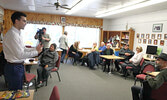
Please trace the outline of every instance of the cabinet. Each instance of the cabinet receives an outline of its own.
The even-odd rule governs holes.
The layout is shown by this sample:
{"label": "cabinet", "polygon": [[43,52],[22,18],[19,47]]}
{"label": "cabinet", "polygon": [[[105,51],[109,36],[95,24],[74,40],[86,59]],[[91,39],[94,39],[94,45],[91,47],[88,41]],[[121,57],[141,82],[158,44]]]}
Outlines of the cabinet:
{"label": "cabinet", "polygon": [[135,31],[134,33],[133,29],[129,29],[129,31],[121,31],[120,38],[120,47],[123,47],[123,45],[128,44],[129,44],[129,49],[132,50],[133,50],[134,39],[134,35]]}
{"label": "cabinet", "polygon": [[102,36],[102,40],[100,41],[106,42],[104,43],[108,42],[108,41],[112,35],[112,37],[113,37],[117,35],[120,36],[120,31],[103,31],[102,35],[100,36]]}

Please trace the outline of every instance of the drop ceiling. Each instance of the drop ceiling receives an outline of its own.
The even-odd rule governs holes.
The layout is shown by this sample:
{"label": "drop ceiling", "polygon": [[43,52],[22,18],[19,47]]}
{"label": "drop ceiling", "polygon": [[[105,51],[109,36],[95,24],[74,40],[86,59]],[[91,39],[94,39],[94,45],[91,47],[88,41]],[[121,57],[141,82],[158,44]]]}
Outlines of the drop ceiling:
{"label": "drop ceiling", "polygon": [[[20,11],[33,12],[41,13],[54,14],[67,15],[64,13],[68,11],[65,9],[60,8],[57,10],[56,11],[56,7],[46,7],[57,2],[57,0],[0,0],[0,6],[4,8],[4,9],[8,9]],[[96,13],[100,11],[108,10],[110,8],[125,4],[126,3],[133,1],[136,1],[134,0],[93,0],[92,2],[71,15],[69,16],[78,16],[87,17],[91,17],[95,18]],[[130,11],[105,17],[101,17],[104,19],[111,19],[118,18],[122,17],[135,15],[144,13],[153,12],[161,10],[163,10],[167,9],[167,2],[163,3],[162,3],[146,7]],[[70,8],[73,6],[73,2],[77,1],[75,0],[59,0],[59,1],[61,4],[65,4],[69,5],[66,7]],[[35,10],[31,10],[30,11],[29,6],[31,6],[35,7]]]}

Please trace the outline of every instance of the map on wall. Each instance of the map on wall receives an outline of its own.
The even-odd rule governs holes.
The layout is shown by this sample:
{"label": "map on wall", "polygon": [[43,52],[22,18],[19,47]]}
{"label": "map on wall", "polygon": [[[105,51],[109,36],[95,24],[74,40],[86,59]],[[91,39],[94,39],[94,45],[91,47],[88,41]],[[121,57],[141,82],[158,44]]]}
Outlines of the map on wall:
{"label": "map on wall", "polygon": [[0,23],[4,22],[3,21],[4,9],[0,7]]}

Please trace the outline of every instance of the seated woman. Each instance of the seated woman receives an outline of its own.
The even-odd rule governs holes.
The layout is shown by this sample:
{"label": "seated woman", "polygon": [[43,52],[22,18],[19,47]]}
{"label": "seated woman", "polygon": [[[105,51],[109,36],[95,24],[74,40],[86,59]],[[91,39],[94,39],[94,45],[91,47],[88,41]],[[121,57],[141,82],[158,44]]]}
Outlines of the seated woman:
{"label": "seated woman", "polygon": [[[113,49],[109,48],[111,47],[111,44],[107,44],[107,47],[103,52],[104,55],[113,55],[114,54]],[[104,73],[106,69],[106,65],[108,65],[108,69],[107,72],[110,72],[110,61],[112,60],[108,59],[103,59],[105,67],[104,65],[104,67],[103,71]]]}
{"label": "seated woman", "polygon": [[127,70],[126,71],[126,66],[130,66],[133,67],[132,71],[133,69],[133,74],[135,77],[138,72],[139,72],[140,68],[138,66],[143,56],[142,49],[143,51],[142,47],[138,46],[137,48],[136,46],[136,52],[134,56],[130,59],[128,60],[130,61],[126,61],[122,64],[121,65],[123,72],[124,76],[125,74]]}
{"label": "seated woman", "polygon": [[40,64],[38,68],[37,69],[37,73],[38,77],[37,82],[38,80],[38,87],[42,87],[43,86],[43,82],[47,79],[49,75],[49,71],[53,68],[55,67],[56,62],[58,59],[58,54],[56,50],[55,51],[56,47],[56,44],[54,43],[52,44],[51,44],[49,49],[47,49],[40,55],[38,59],[40,60]]}
{"label": "seated woman", "polygon": [[68,53],[69,57],[73,57],[74,59],[73,65],[77,65],[76,62],[76,61],[80,61],[78,60],[82,57],[83,53],[78,51],[79,50],[78,46],[79,48],[79,42],[74,42],[73,46],[72,44],[71,46]]}

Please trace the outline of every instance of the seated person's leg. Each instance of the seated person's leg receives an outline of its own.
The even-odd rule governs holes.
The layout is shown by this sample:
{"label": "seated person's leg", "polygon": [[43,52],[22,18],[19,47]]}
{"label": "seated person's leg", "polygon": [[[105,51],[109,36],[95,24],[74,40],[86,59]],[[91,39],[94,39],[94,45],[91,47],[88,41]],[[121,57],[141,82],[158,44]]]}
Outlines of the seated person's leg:
{"label": "seated person's leg", "polygon": [[30,73],[31,65],[27,65],[25,66],[26,72]]}
{"label": "seated person's leg", "polygon": [[142,88],[138,86],[133,86],[131,87],[132,95],[133,100],[141,100],[139,99],[139,95],[140,93]]}
{"label": "seated person's leg", "polygon": [[122,63],[124,64],[121,64],[123,75],[125,75],[127,70],[126,69],[127,64],[126,63]]}
{"label": "seated person's leg", "polygon": [[114,64],[115,62],[115,67],[117,70],[118,72],[120,69],[120,67],[118,65],[120,64],[118,63],[122,61],[120,60],[115,60]]}
{"label": "seated person's leg", "polygon": [[37,80],[38,84],[40,84],[39,88],[40,87],[42,86],[43,76],[42,72],[43,74],[43,70],[44,68],[40,66],[37,68],[37,73],[38,77]]}

